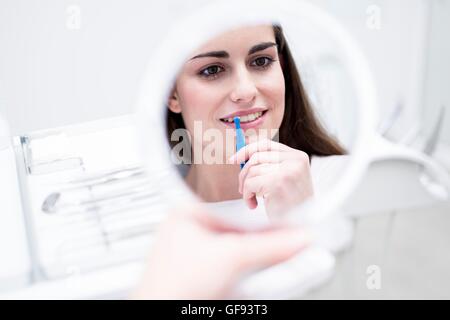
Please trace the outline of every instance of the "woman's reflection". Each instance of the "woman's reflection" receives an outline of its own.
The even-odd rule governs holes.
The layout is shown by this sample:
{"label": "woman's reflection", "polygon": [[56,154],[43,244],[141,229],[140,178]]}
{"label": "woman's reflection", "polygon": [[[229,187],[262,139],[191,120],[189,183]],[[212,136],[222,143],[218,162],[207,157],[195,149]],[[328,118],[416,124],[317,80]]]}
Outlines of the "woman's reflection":
{"label": "woman's reflection", "polygon": [[[282,30],[281,26],[259,25],[238,28],[222,34],[212,39],[199,48],[183,66],[178,75],[168,102],[167,124],[169,141],[175,149],[180,142],[174,133],[184,128],[189,138],[189,150],[184,149],[180,154],[188,165],[185,180],[192,190],[206,202],[225,202],[231,204],[230,200],[243,199],[249,209],[262,208],[271,216],[283,212],[315,195],[311,174],[311,167],[320,158],[346,154],[342,146],[322,127],[313,111]],[[236,154],[233,117],[238,116],[246,137],[246,147]],[[247,162],[242,170],[239,165],[243,160]],[[257,197],[264,200],[258,202]]]}

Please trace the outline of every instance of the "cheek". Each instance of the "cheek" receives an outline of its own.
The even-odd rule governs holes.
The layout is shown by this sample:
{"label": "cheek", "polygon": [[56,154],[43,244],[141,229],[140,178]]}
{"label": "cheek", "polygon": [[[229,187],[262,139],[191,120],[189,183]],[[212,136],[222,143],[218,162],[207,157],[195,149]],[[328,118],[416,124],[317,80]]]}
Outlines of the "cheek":
{"label": "cheek", "polygon": [[203,128],[204,127],[208,126],[209,119],[212,119],[214,112],[219,104],[220,95],[208,85],[195,80],[187,80],[185,85],[182,84],[178,86],[178,90],[183,118],[188,129],[192,128],[194,121],[202,121]]}
{"label": "cheek", "polygon": [[263,91],[264,89],[264,95],[266,99],[270,104],[273,109],[272,112],[272,117],[271,126],[277,128],[281,125],[281,122],[284,114],[285,104],[285,88],[284,77],[281,68],[276,68],[269,77],[271,78],[264,82]]}

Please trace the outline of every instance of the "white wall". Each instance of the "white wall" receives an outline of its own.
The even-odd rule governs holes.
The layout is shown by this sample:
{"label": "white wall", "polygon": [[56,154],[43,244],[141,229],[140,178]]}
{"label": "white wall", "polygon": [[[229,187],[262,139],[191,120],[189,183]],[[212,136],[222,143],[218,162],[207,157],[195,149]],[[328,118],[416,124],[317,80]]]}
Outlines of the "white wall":
{"label": "white wall", "polygon": [[[402,136],[408,129],[417,124],[419,120],[422,92],[422,85],[424,70],[424,58],[426,39],[428,11],[431,2],[426,0],[359,0],[343,1],[321,0],[312,2],[319,4],[338,17],[358,41],[369,59],[378,87],[381,118],[389,114],[398,103],[404,105],[404,112],[396,125],[390,133],[395,137]],[[379,8],[379,28],[374,28],[375,24],[370,22],[377,18],[373,13],[373,8]]]}
{"label": "white wall", "polygon": [[[5,113],[14,133],[122,114],[130,112],[143,66],[168,23],[168,8],[151,1],[93,1],[85,0],[77,1],[45,0],[41,1],[19,0],[0,0],[0,111]],[[72,3],[78,4],[81,9],[81,28],[73,30],[66,27],[68,16],[66,9]]]}
{"label": "white wall", "polygon": [[429,41],[427,46],[429,49],[427,59],[427,71],[424,82],[425,93],[423,103],[423,116],[425,120],[425,129],[428,131],[432,130],[433,123],[436,118],[438,109],[441,105],[445,107],[445,118],[443,128],[441,135],[442,140],[450,145],[450,38],[448,33],[450,29],[450,1],[446,0],[438,0],[432,2],[432,9]]}
{"label": "white wall", "polygon": [[[144,63],[173,20],[179,15],[207,0],[188,1],[175,0],[160,2],[138,0],[128,1],[94,0],[43,0],[39,1],[23,0],[0,0],[0,111],[8,120],[14,134],[33,130],[128,113],[132,110],[134,99]],[[347,0],[343,1],[322,0],[314,1],[342,20],[361,44],[372,65],[379,87],[382,114],[386,114],[397,102],[403,102],[408,108],[398,127],[400,134],[419,118],[418,103],[421,95],[422,73],[423,36],[429,2],[424,0]],[[65,26],[69,15],[66,11],[70,4],[77,4],[81,10],[81,29],[73,30]],[[369,17],[366,11],[371,4],[380,7],[380,30],[369,29],[366,24]]]}

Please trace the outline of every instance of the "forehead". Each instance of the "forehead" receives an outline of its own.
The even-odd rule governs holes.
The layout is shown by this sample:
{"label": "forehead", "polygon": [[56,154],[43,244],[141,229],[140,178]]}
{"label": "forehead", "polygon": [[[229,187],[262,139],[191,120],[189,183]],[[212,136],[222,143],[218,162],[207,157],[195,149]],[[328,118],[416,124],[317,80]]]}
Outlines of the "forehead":
{"label": "forehead", "polygon": [[273,28],[271,25],[261,25],[257,26],[246,26],[237,28],[223,33],[207,41],[194,52],[194,54],[200,54],[206,52],[223,50],[230,53],[244,51],[247,53],[249,48],[256,44],[264,42],[275,42],[275,38]]}

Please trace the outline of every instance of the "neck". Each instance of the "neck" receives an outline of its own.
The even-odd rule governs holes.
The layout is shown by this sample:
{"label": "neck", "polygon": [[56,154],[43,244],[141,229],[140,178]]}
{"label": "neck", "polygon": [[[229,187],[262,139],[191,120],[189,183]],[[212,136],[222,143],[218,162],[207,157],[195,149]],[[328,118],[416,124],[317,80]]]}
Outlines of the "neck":
{"label": "neck", "polygon": [[210,165],[204,164],[192,164],[185,179],[186,182],[196,195],[197,195],[206,202],[214,202],[238,199],[242,197],[238,190],[239,181],[238,180],[240,169],[239,165],[222,164],[224,165],[214,164]]}

